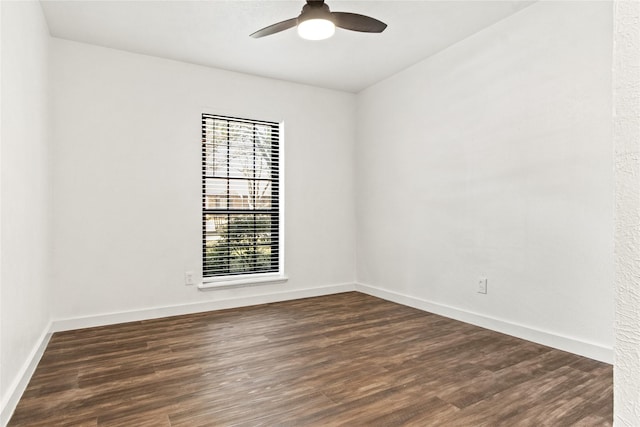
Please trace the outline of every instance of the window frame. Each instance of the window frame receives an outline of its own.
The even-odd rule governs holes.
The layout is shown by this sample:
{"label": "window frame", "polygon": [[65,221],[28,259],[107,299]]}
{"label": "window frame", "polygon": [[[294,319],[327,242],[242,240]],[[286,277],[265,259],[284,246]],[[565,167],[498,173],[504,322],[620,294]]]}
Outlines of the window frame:
{"label": "window frame", "polygon": [[[200,177],[201,187],[201,256],[202,282],[197,287],[202,290],[209,289],[266,284],[282,283],[288,280],[284,273],[284,137],[284,121],[279,121],[256,119],[249,119],[237,116],[216,114],[203,112],[201,116],[201,173]],[[278,267],[274,271],[264,272],[245,272],[222,275],[205,275],[207,225],[205,219],[208,214],[227,214],[234,213],[239,215],[244,213],[256,215],[264,212],[266,210],[246,209],[232,209],[227,205],[226,209],[219,210],[207,208],[206,180],[213,178],[206,175],[206,146],[208,142],[205,129],[205,123],[207,119],[217,119],[255,124],[265,124],[277,128],[278,136],[274,141],[277,146],[271,150],[277,155],[277,178],[271,180],[272,190],[277,190],[271,200],[277,204],[276,212],[277,218],[277,243],[272,244],[272,249],[277,248],[277,260],[272,263]],[[229,169],[230,159],[226,164],[227,172]],[[269,215],[273,215],[274,209],[270,209]],[[253,143],[255,152],[255,140]],[[229,172],[226,177],[229,179]]]}

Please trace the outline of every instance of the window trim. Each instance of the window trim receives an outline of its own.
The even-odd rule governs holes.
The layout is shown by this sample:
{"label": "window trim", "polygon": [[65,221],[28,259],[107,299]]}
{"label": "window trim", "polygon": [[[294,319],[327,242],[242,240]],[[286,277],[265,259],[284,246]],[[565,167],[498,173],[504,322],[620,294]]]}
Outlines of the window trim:
{"label": "window trim", "polygon": [[[204,249],[202,237],[200,243],[202,250],[200,262],[202,282],[196,286],[201,290],[222,289],[236,287],[284,283],[289,280],[285,273],[284,253],[285,243],[285,231],[284,227],[285,221],[284,209],[285,203],[285,171],[284,144],[285,140],[284,133],[284,121],[280,120],[247,119],[234,115],[227,115],[202,112],[200,118],[201,124],[206,117],[218,117],[243,121],[262,122],[276,124],[278,128],[278,145],[277,149],[278,157],[278,252],[278,272],[247,273],[219,276],[204,277]],[[200,201],[201,221],[204,227],[204,217],[205,213],[203,208],[204,188]],[[204,175],[202,170],[200,177],[201,186],[203,183]],[[201,150],[201,157],[205,154]]]}
{"label": "window trim", "polygon": [[233,287],[250,286],[268,284],[276,284],[288,282],[288,276],[278,273],[255,273],[253,274],[249,274],[230,276],[220,276],[213,278],[205,278],[202,283],[198,285],[198,289],[202,290],[228,288]]}

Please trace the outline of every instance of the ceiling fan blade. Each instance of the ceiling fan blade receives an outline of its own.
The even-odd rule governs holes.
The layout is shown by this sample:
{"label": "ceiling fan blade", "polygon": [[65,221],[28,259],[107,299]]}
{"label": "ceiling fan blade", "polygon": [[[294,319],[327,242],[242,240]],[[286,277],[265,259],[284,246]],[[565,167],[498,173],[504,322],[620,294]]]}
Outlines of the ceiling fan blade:
{"label": "ceiling fan blade", "polygon": [[376,19],[363,15],[345,12],[332,12],[331,14],[334,20],[335,26],[345,29],[355,31],[371,33],[381,33],[388,25]]}
{"label": "ceiling fan blade", "polygon": [[249,37],[258,38],[270,35],[295,27],[297,24],[297,18],[292,18],[266,27],[259,30],[251,34]]}

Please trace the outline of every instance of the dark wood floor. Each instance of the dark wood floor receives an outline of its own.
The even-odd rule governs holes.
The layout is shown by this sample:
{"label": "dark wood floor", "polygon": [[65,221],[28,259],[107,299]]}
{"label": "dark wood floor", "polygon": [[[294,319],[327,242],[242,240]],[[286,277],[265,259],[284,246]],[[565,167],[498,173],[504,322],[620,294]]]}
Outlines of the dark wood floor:
{"label": "dark wood floor", "polygon": [[55,333],[9,425],[14,426],[277,426],[397,426],[402,425],[437,426],[603,426],[612,424],[612,366],[354,292],[280,303],[59,333]]}

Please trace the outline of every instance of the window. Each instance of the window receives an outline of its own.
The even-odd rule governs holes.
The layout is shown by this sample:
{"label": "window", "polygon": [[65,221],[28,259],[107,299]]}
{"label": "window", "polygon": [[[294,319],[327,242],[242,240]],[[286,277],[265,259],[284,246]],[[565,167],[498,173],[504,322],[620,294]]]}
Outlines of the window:
{"label": "window", "polygon": [[280,127],[279,123],[202,114],[202,211],[203,277],[205,282],[237,278],[242,275],[269,275],[275,273],[282,274],[281,268],[280,231],[281,224],[280,203]]}

